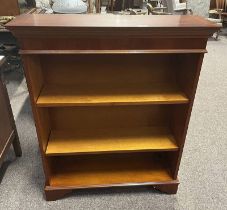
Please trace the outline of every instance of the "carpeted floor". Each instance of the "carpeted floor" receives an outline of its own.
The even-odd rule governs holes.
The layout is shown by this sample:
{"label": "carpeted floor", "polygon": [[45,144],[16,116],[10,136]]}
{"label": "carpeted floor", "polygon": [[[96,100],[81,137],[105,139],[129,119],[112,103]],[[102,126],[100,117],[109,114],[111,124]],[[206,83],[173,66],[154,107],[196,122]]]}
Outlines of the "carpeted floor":
{"label": "carpeted floor", "polygon": [[209,54],[206,54],[201,75],[189,128],[181,166],[179,175],[180,183],[179,190],[177,195],[170,195],[162,194],[147,187],[131,188],[123,188],[95,190],[86,190],[76,191],[66,198],[52,202],[46,202],[43,196],[43,189],[44,181],[34,124],[33,121],[25,82],[22,75],[18,73],[9,73],[5,76],[9,81],[8,88],[23,151],[23,157],[16,159],[14,157],[13,151],[11,150],[1,170],[1,175],[4,173],[0,186],[0,210],[21,209],[25,210],[36,209],[42,210],[47,209],[100,209],[152,209],[156,210],[160,209],[199,210],[223,210],[227,209],[227,38],[223,36],[219,41],[209,40],[208,47]]}

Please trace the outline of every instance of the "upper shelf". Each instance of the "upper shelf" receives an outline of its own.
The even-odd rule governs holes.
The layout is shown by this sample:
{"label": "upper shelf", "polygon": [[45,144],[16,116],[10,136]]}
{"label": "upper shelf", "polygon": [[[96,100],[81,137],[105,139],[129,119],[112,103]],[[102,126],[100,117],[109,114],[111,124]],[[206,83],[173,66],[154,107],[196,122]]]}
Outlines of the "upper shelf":
{"label": "upper shelf", "polygon": [[117,105],[156,104],[181,104],[188,103],[189,99],[180,91],[176,85],[162,84],[158,84],[154,85],[146,84],[141,85],[137,84],[128,84],[123,86],[121,85],[114,87],[110,84],[102,86],[98,85],[88,86],[84,86],[50,85],[45,85],[41,91],[41,93],[37,101],[37,106],[43,107],[54,106],[71,106],[108,105]]}
{"label": "upper shelf", "polygon": [[20,50],[20,54],[38,55],[47,54],[51,55],[52,54],[58,54],[62,55],[69,54],[186,54],[203,53],[207,53],[207,50],[205,49],[163,49],[147,50],[143,49],[145,50]]}

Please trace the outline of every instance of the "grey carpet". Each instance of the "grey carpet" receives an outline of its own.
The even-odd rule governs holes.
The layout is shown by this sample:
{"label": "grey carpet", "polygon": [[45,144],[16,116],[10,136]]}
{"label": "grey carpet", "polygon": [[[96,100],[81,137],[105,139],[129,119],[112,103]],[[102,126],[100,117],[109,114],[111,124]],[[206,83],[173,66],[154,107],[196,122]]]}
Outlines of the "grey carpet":
{"label": "grey carpet", "polygon": [[208,46],[209,54],[206,54],[201,75],[189,128],[187,138],[179,174],[180,183],[178,195],[168,195],[159,193],[147,187],[93,190],[86,190],[76,191],[66,198],[52,202],[45,202],[43,195],[43,190],[44,180],[40,156],[38,149],[37,140],[25,83],[22,77],[19,73],[8,73],[7,77],[9,81],[8,87],[15,116],[18,130],[23,151],[23,157],[15,160],[12,149],[10,152],[2,169],[5,173],[0,186],[0,210],[21,209],[37,209],[41,210],[48,209],[149,209],[167,209],[192,210],[196,209],[213,210],[227,209],[227,37],[221,37],[220,41],[209,41]]}

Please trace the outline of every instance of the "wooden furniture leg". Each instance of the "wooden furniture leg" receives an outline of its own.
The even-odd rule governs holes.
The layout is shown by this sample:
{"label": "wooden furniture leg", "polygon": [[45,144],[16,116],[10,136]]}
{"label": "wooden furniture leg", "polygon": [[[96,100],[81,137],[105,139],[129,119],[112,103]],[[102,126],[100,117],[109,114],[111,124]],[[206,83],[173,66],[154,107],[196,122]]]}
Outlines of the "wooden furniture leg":
{"label": "wooden furniture leg", "polygon": [[[6,96],[6,101],[8,104],[8,108],[9,110],[11,123],[14,130],[14,138],[12,142],[12,143],[14,150],[15,154],[17,157],[21,157],[22,155],[22,150],[20,144],[19,138],[16,126],[15,121],[13,114],[12,108],[10,102],[9,98],[7,97]],[[7,93],[6,87],[5,85],[5,90]]]}
{"label": "wooden furniture leg", "polygon": [[67,194],[71,193],[73,191],[70,189],[54,189],[51,187],[46,186],[45,189],[45,196],[47,201],[54,201],[62,198]]}
{"label": "wooden furniture leg", "polygon": [[22,152],[19,140],[18,134],[16,131],[15,136],[13,142],[12,142],[15,154],[17,157],[21,157],[22,156]]}
{"label": "wooden furniture leg", "polygon": [[177,192],[179,183],[173,183],[175,184],[170,184],[158,185],[154,186],[154,188],[164,193],[171,194],[176,194]]}

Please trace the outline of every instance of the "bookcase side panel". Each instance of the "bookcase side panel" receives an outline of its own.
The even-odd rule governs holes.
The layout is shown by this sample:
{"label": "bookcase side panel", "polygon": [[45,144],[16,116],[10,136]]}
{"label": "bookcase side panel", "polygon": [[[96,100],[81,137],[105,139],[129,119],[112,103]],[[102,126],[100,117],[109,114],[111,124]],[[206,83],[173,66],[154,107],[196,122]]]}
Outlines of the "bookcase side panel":
{"label": "bookcase side panel", "polygon": [[23,63],[24,67],[27,84],[30,98],[32,109],[37,134],[43,165],[44,172],[46,176],[46,183],[49,183],[50,172],[48,163],[44,153],[45,150],[47,145],[50,130],[49,121],[49,115],[47,114],[48,110],[46,109],[37,108],[35,103],[38,97],[43,84],[43,80],[42,76],[41,67],[39,62],[39,58],[36,56],[31,56],[23,55],[22,58]]}
{"label": "bookcase side panel", "polygon": [[180,67],[177,74],[177,78],[178,82],[183,90],[185,91],[185,93],[189,98],[189,104],[179,105],[174,106],[172,112],[172,118],[171,127],[177,142],[178,142],[179,148],[179,153],[175,153],[176,155],[171,157],[174,174],[174,178],[177,178],[177,176],[181,159],[186,138],[189,123],[195,96],[198,83],[203,60],[204,54],[200,54],[192,56],[186,55],[183,60],[182,55],[179,56],[180,60],[181,60],[180,65]]}

